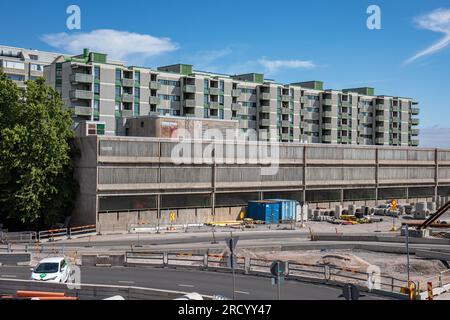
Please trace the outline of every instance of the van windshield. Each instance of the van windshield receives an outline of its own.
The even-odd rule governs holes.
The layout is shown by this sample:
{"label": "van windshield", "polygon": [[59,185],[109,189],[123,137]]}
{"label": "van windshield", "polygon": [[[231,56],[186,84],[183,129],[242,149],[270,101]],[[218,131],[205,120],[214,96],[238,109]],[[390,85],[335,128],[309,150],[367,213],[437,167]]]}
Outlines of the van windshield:
{"label": "van windshield", "polygon": [[59,271],[59,264],[57,263],[40,263],[35,270],[35,273],[55,273]]}

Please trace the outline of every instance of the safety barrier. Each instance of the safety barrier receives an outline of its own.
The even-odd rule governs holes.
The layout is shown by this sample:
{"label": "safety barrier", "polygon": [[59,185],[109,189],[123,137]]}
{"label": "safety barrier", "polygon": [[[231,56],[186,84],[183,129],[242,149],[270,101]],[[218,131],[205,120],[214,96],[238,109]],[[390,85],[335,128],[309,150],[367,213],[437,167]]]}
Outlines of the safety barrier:
{"label": "safety barrier", "polygon": [[[401,293],[407,282],[406,280],[384,275],[380,275],[377,282],[372,274],[354,269],[340,268],[336,266],[326,265],[301,264],[287,260],[287,279],[296,280],[309,280],[322,283],[337,284],[335,285],[351,283],[359,286],[368,290],[374,290],[381,294],[390,294],[395,297],[400,298],[406,298],[407,296]],[[141,251],[125,252],[125,265],[150,265],[158,267],[182,267],[209,270],[216,270],[231,271],[231,267],[227,255],[219,254],[171,253],[158,253]],[[251,274],[269,277],[272,260],[260,259],[245,257],[236,257],[235,271],[247,274]],[[444,275],[450,279],[450,272]],[[443,275],[440,279],[445,280]]]}
{"label": "safety barrier", "polygon": [[4,231],[0,232],[0,243],[28,243],[35,242],[37,239],[37,233],[32,231],[20,232],[7,232]]}
{"label": "safety barrier", "polygon": [[84,236],[89,235],[93,235],[97,233],[96,225],[90,225],[86,226],[83,226],[70,228],[68,232],[68,237],[71,238],[75,236],[79,236],[82,235]]}
{"label": "safety barrier", "polygon": [[66,237],[68,237],[68,228],[65,228],[61,229],[56,229],[43,231],[39,231],[38,236],[38,241],[46,240],[53,241],[57,238]]}

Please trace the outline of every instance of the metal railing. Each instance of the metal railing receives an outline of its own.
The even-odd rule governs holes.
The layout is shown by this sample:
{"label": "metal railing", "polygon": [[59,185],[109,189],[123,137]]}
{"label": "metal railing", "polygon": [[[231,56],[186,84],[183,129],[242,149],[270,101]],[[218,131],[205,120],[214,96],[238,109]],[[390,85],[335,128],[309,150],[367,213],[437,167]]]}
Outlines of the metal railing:
{"label": "metal railing", "polygon": [[39,231],[39,232],[30,231],[22,232],[10,232],[0,231],[0,243],[6,244],[11,243],[30,243],[39,242],[45,240],[51,241],[55,240],[59,240],[64,238],[69,239],[74,236],[89,235],[97,234],[96,225],[89,225],[87,226],[81,226],[77,227],[56,229]]}
{"label": "metal railing", "polygon": [[[170,267],[185,267],[200,268],[204,270],[220,269],[231,270],[231,268],[228,264],[228,255],[220,254],[172,253],[160,253],[139,251],[125,252],[125,261],[127,265],[147,264],[155,266]],[[339,283],[350,283],[364,287],[369,288],[369,284],[372,278],[367,272],[328,265],[320,265],[304,264],[288,261],[287,264],[287,279],[308,279]],[[236,261],[235,270],[243,272],[246,274],[256,274],[270,276],[270,267],[273,261],[272,260],[260,259],[245,257],[236,257]],[[386,292],[400,294],[402,289],[406,287],[407,281],[404,279],[399,279],[391,276],[381,275],[379,279],[379,287],[376,289]],[[440,276],[441,284],[450,282],[450,273],[448,272]]]}

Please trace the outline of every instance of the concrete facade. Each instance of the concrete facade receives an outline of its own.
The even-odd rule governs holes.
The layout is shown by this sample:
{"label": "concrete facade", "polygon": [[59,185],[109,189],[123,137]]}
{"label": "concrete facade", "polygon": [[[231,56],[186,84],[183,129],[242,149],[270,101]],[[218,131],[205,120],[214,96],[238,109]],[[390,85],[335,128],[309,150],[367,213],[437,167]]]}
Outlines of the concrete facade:
{"label": "concrete facade", "polygon": [[316,81],[282,84],[264,78],[264,74],[254,73],[239,75],[226,75],[193,70],[193,65],[179,64],[157,68],[127,67],[121,62],[109,60],[106,55],[85,50],[83,54],[71,57],[60,57],[45,69],[45,74],[48,84],[60,91],[66,106],[73,109],[76,121],[96,121],[105,123],[105,135],[119,135],[119,129],[126,118],[151,115],[177,116],[213,119],[236,120],[243,131],[254,129],[260,139],[284,142],[300,142],[329,144],[419,146],[418,115],[420,111],[417,103],[411,98],[376,96],[373,88],[359,88],[339,90],[324,90],[322,82]]}
{"label": "concrete facade", "polygon": [[[373,205],[393,198],[403,202],[430,201],[440,196],[447,198],[450,194],[450,150],[413,148],[324,145],[309,145],[290,143],[281,144],[279,148],[279,168],[275,175],[263,175],[261,169],[267,165],[252,157],[248,145],[243,153],[250,156],[249,160],[243,162],[239,156],[233,162],[221,163],[205,157],[201,163],[185,164],[173,164],[171,152],[179,142],[164,139],[94,136],[77,139],[81,154],[76,167],[76,176],[82,189],[72,218],[75,225],[95,224],[126,229],[129,225],[144,221],[154,225],[160,216],[160,223],[167,223],[171,213],[175,211],[179,223],[195,223],[211,221],[234,220],[245,207],[249,200],[283,198],[296,200],[323,207],[333,208],[341,204]],[[210,142],[203,142],[203,151],[210,147]]]}
{"label": "concrete facade", "polygon": [[39,77],[44,77],[44,67],[51,64],[60,54],[35,50],[19,48],[8,46],[4,46],[0,45],[0,69],[21,88],[25,88],[25,81],[29,80],[33,80]]}

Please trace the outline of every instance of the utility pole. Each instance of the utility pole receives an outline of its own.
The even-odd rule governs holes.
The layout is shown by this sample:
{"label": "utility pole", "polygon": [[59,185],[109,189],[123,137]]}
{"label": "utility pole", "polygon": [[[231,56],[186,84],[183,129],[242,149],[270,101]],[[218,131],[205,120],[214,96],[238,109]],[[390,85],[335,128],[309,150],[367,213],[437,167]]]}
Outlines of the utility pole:
{"label": "utility pole", "polygon": [[410,259],[409,254],[410,256],[409,249],[409,227],[406,223],[405,228],[406,242],[407,260],[407,275],[408,285],[409,287],[410,279]]}

